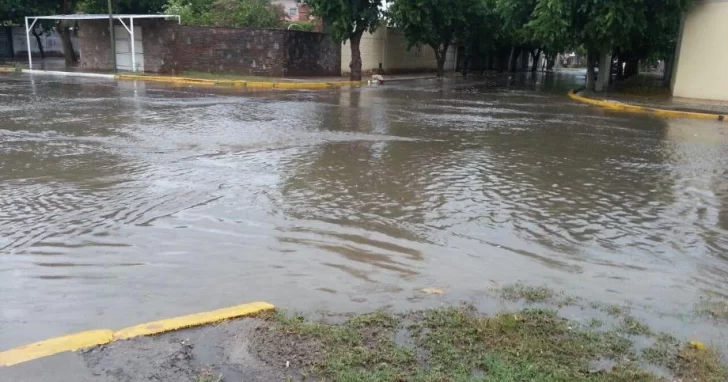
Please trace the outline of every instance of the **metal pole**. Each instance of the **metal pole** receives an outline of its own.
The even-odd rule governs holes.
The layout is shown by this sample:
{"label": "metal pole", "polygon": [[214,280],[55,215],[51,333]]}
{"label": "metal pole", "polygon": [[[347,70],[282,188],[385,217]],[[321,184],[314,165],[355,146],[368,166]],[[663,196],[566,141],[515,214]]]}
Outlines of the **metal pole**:
{"label": "metal pole", "polygon": [[136,62],[135,51],[135,47],[134,26],[134,18],[130,17],[130,25],[131,33],[130,31],[131,45],[132,72],[137,72]]}
{"label": "metal pole", "polygon": [[28,54],[29,64],[29,68],[32,69],[32,56],[30,43],[29,34],[30,29],[29,26],[28,21],[28,17],[25,17],[26,37],[26,41]]}
{"label": "metal pole", "polygon": [[112,2],[111,0],[107,0],[109,18],[110,38],[110,43],[111,51],[110,53],[111,57],[112,71],[116,72],[116,51],[115,36],[113,18],[113,13]]}

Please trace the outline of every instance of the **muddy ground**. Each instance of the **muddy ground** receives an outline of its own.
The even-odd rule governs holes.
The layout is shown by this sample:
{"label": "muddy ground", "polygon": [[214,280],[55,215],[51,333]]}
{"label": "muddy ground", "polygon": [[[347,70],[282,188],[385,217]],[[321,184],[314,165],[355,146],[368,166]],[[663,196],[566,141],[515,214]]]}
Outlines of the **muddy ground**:
{"label": "muddy ground", "polygon": [[[666,332],[642,319],[634,308],[583,301],[543,287],[533,287],[517,284],[500,289],[493,298],[509,306],[506,310],[486,314],[469,304],[449,305],[441,308],[395,314],[383,311],[356,315],[319,313],[309,317],[278,311],[207,326],[108,344],[72,353],[65,353],[0,370],[0,381],[90,381],[94,382],[163,381],[219,382],[226,381],[298,381],[313,380],[348,381],[523,381],[695,381],[722,382],[728,380],[728,367],[720,345],[708,338],[699,341],[679,334]],[[710,305],[711,310],[694,312],[706,322],[724,328],[728,322],[728,303]]]}
{"label": "muddy ground", "polygon": [[271,355],[283,344],[266,342],[256,333],[267,328],[268,323],[258,318],[245,318],[208,326],[188,329],[156,336],[117,342],[73,353],[67,353],[30,362],[6,369],[0,369],[0,381],[97,381],[101,382],[142,381],[193,381],[197,382],[228,381],[275,381],[298,376],[295,368],[286,368],[284,363],[264,362],[257,356],[256,352]]}

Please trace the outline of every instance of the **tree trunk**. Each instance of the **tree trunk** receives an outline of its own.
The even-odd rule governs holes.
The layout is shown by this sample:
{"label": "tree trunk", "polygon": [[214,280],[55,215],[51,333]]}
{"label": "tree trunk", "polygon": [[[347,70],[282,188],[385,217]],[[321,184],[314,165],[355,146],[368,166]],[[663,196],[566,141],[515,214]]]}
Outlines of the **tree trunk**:
{"label": "tree trunk", "polygon": [[552,53],[548,55],[547,56],[547,63],[546,70],[548,71],[552,71],[554,68],[557,57],[557,54]]}
{"label": "tree trunk", "polygon": [[467,77],[468,70],[468,66],[472,56],[472,48],[470,44],[464,48],[463,60],[462,65],[462,73],[463,77]]}
{"label": "tree trunk", "polygon": [[623,77],[624,79],[628,78],[637,74],[639,74],[639,60],[638,60],[631,58],[627,60],[626,59],[623,73]]}
{"label": "tree trunk", "polygon": [[599,54],[599,72],[597,80],[595,84],[595,92],[601,92],[605,91],[609,83],[611,62],[609,60],[611,56],[608,50],[604,48]]}
{"label": "tree trunk", "polygon": [[41,59],[44,59],[45,57],[44,49],[39,35],[34,27],[32,30],[32,33],[36,40],[38,48],[40,53]]}
{"label": "tree trunk", "polygon": [[536,49],[534,53],[533,54],[533,60],[531,68],[531,71],[534,72],[538,70],[540,57],[541,55],[541,49]]}
{"label": "tree trunk", "polygon": [[66,65],[71,65],[77,62],[78,58],[76,55],[72,45],[71,38],[71,31],[69,27],[61,23],[57,24],[57,29],[61,38],[62,47],[65,59]]}
{"label": "tree trunk", "polygon": [[521,49],[520,62],[520,70],[526,72],[524,71],[528,71],[530,53],[531,52],[525,49]]}
{"label": "tree trunk", "polygon": [[587,65],[586,88],[587,91],[593,91],[595,86],[595,80],[594,63],[595,51],[589,50],[587,54]]}
{"label": "tree trunk", "polygon": [[520,52],[520,48],[513,46],[511,49],[510,55],[508,61],[508,71],[511,72],[516,72],[517,58]]}
{"label": "tree trunk", "polygon": [[674,59],[673,55],[671,55],[665,59],[664,66],[664,70],[662,80],[662,86],[666,87],[670,87],[671,84],[673,68],[672,67]]}
{"label": "tree trunk", "polygon": [[353,33],[350,37],[351,61],[349,66],[350,68],[350,81],[362,81],[362,63],[360,47],[360,41],[364,31],[359,31]]}

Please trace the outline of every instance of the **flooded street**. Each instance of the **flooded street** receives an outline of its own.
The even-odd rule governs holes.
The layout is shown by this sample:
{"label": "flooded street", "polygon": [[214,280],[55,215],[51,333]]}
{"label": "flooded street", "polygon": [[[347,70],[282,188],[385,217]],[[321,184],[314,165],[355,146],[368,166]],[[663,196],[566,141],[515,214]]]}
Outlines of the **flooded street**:
{"label": "flooded street", "polygon": [[[646,304],[668,313],[688,312],[705,293],[728,294],[728,133],[724,123],[612,113],[568,100],[565,91],[581,81],[578,75],[564,73],[499,88],[479,81],[403,82],[372,88],[315,91],[238,93],[231,90],[169,87],[140,83],[4,75],[0,82],[0,350],[57,335],[95,328],[117,328],[145,321],[260,300],[293,310],[369,311],[384,307],[402,310],[461,300],[479,301],[494,286],[522,281],[601,301]],[[422,288],[442,288],[443,296],[426,295]]]}

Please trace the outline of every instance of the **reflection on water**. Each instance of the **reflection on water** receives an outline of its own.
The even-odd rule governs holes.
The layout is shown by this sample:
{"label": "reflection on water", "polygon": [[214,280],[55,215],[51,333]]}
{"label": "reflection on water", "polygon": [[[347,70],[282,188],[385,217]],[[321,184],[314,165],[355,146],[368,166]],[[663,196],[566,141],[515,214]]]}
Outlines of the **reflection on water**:
{"label": "reflection on water", "polygon": [[560,74],[556,76],[391,84],[377,88],[312,92],[263,92],[240,95],[232,91],[162,87],[143,84],[16,77],[0,78],[0,258],[0,344],[5,348],[52,335],[96,327],[117,327],[141,321],[260,299],[295,309],[371,310],[391,303],[404,309],[422,303],[416,291],[432,284],[446,288],[454,298],[477,295],[494,282],[547,282],[582,295],[601,298],[608,294],[636,301],[657,300],[666,309],[690,305],[704,290],[726,293],[728,238],[728,138],[721,124],[704,121],[670,120],[611,113],[570,102],[563,94],[581,74]]}

